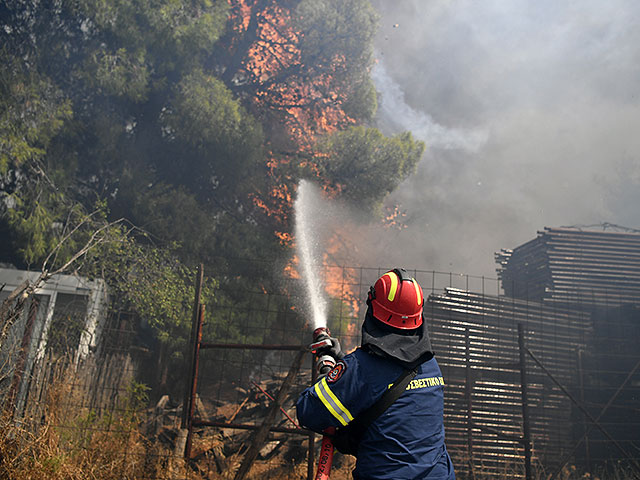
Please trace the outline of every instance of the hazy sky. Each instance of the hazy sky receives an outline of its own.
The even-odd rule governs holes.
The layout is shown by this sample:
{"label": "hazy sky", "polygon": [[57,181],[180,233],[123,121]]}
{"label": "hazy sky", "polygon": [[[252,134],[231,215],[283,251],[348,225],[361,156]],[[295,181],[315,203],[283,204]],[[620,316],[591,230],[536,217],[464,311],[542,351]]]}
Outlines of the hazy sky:
{"label": "hazy sky", "polygon": [[365,265],[402,264],[408,268],[432,269],[495,276],[494,252],[526,242],[545,226],[586,225],[607,222],[640,229],[640,5],[637,1],[455,0],[373,0],[381,16],[381,28],[376,43],[378,64],[373,73],[379,95],[378,125],[386,134],[408,129],[428,145],[417,172],[389,199],[407,212],[408,228],[401,231],[369,232],[376,240],[362,247],[366,254],[359,262]]}

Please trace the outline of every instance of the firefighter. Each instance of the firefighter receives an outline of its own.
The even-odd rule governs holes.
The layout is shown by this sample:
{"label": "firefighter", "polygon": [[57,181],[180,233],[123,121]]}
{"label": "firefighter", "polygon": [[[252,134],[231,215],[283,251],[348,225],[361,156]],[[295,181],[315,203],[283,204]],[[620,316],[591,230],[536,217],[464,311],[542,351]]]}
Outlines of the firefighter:
{"label": "firefighter", "polygon": [[362,412],[375,404],[385,391],[407,370],[414,369],[415,376],[397,399],[369,425],[357,445],[357,460],[353,475],[355,480],[384,479],[408,479],[453,480],[455,476],[451,460],[445,446],[443,418],[443,396],[444,382],[440,369],[434,356],[423,315],[424,296],[420,285],[402,269],[395,269],[382,275],[371,288],[367,300],[367,310],[363,324],[361,346],[346,356],[342,354],[338,341],[332,338],[332,346],[323,352],[335,358],[335,366],[313,386],[306,389],[299,397],[296,407],[299,424],[319,433],[331,432],[347,425]]}

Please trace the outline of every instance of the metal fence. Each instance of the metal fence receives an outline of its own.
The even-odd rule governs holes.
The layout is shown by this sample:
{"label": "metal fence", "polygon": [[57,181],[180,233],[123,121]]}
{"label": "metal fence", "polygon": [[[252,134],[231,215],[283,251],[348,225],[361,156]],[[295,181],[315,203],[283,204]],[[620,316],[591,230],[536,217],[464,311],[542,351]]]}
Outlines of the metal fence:
{"label": "metal fence", "polygon": [[[113,313],[103,331],[103,344],[85,361],[73,367],[50,355],[28,373],[32,382],[24,409],[23,425],[47,425],[61,433],[60,442],[76,442],[88,452],[100,449],[99,435],[116,433],[132,447],[116,452],[120,468],[136,473],[124,478],[235,478],[249,455],[254,457],[246,478],[310,478],[319,443],[295,424],[295,398],[313,382],[311,354],[297,354],[311,341],[311,329],[299,279],[286,277],[270,292],[259,286],[241,287],[236,301],[194,308],[195,326],[202,319],[201,333],[195,330],[190,344],[191,362],[177,384],[165,391],[154,391],[146,404],[143,383],[153,375],[152,347],[140,333],[139,319]],[[640,458],[640,381],[639,364],[640,316],[636,304],[611,302],[614,307],[536,302],[504,297],[496,279],[429,271],[411,271],[428,295],[425,313],[434,348],[445,379],[445,425],[448,444],[459,478],[534,478],[556,474],[565,463],[588,471],[613,462],[623,462],[632,470]],[[387,268],[324,266],[318,268],[327,290],[329,327],[348,351],[358,347],[366,291]],[[58,417],[48,417],[47,390],[56,378],[66,394],[58,400]],[[332,479],[350,478],[353,458],[336,455]],[[255,441],[268,416],[272,418],[259,442]],[[190,427],[190,437],[184,437],[184,427]],[[281,389],[289,375],[289,389]]]}

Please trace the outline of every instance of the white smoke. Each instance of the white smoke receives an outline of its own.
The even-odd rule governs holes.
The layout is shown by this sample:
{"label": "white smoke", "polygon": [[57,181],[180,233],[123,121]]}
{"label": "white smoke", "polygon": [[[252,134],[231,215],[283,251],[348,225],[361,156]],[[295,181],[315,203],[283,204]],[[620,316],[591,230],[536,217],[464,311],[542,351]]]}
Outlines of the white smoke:
{"label": "white smoke", "polygon": [[334,212],[335,224],[350,247],[341,261],[368,266],[393,266],[495,277],[494,253],[502,248],[512,248],[533,238],[544,226],[591,225],[607,222],[632,228],[640,228],[640,41],[640,3],[630,0],[583,0],[579,2],[472,0],[405,0],[398,2],[371,0],[381,15],[381,27],[376,43],[378,64],[372,73],[379,95],[378,125],[387,135],[408,129],[428,147],[416,173],[386,199],[406,213],[406,229],[392,230],[373,225],[349,227],[344,215]]}
{"label": "white smoke", "polygon": [[381,14],[381,27],[376,43],[379,64],[373,72],[380,99],[378,126],[388,134],[407,128],[428,145],[416,174],[399,187],[387,201],[406,211],[407,229],[392,232],[380,230],[363,263],[370,264],[376,258],[410,267],[495,276],[494,251],[511,248],[533,238],[545,226],[609,223],[640,228],[640,44],[640,3],[630,0],[564,2],[550,1],[405,0],[401,2],[371,1]]}
{"label": "white smoke", "polygon": [[383,62],[379,61],[375,66],[372,73],[372,77],[379,95],[379,118],[388,123],[388,129],[404,131],[408,130],[418,139],[424,141],[430,148],[447,149],[460,149],[473,152],[478,150],[486,141],[488,135],[486,131],[476,130],[466,130],[455,128],[448,128],[434,121],[428,113],[415,109],[406,103],[404,92],[388,73]]}

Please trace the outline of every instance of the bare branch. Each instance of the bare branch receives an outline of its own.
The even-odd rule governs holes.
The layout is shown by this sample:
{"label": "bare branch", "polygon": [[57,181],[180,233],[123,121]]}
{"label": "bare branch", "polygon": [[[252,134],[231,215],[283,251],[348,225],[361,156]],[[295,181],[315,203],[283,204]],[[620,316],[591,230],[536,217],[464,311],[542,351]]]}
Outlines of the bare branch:
{"label": "bare branch", "polygon": [[82,248],[77,252],[62,266],[55,271],[51,272],[49,276],[61,273],[71,266],[74,262],[84,255],[91,249],[103,242],[105,237],[96,239],[99,235],[99,234],[105,230],[123,222],[125,220],[122,218],[115,221],[108,223],[104,225],[93,233],[90,238]]}
{"label": "bare branch", "polygon": [[[52,256],[56,256],[58,252],[68,239],[94,216],[100,211],[97,210],[88,214],[88,215],[72,229],[68,232],[67,232],[44,260],[42,270],[45,271],[50,260]],[[121,220],[116,221],[120,222]]]}

